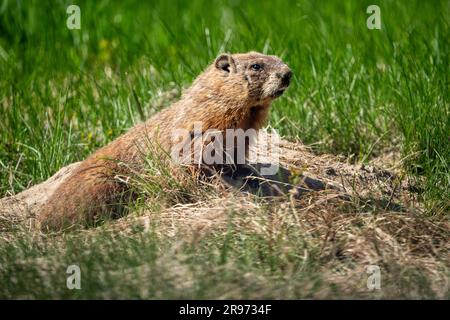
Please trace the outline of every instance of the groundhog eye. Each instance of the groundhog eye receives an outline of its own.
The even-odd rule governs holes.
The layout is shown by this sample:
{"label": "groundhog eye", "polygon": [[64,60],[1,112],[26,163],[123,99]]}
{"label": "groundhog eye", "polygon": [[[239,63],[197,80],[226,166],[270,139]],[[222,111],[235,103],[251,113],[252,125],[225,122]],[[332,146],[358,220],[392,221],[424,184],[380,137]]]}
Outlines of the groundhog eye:
{"label": "groundhog eye", "polygon": [[253,64],[250,66],[252,70],[257,71],[258,71],[262,68],[261,65],[257,64]]}

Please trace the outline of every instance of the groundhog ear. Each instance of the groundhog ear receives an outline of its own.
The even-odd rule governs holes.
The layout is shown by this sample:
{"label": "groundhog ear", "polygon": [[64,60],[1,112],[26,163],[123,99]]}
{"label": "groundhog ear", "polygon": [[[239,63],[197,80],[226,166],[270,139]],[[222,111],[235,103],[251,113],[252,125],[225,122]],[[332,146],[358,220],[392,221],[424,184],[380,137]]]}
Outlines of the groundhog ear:
{"label": "groundhog ear", "polygon": [[215,61],[215,67],[228,73],[237,71],[236,70],[236,68],[234,60],[230,54],[222,54],[218,56]]}

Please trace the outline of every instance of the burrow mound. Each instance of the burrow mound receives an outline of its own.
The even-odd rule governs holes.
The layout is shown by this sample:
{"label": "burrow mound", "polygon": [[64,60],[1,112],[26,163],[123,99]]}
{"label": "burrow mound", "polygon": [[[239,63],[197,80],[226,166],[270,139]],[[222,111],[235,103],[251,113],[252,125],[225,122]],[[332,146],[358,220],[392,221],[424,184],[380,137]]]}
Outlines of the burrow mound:
{"label": "burrow mound", "polygon": [[[300,176],[311,177],[329,185],[337,186],[341,191],[369,202],[373,202],[399,212],[412,199],[408,185],[393,172],[373,165],[357,165],[346,162],[341,158],[331,155],[315,155],[311,149],[300,143],[281,140],[278,145],[278,152],[275,159],[273,155],[265,156],[265,161],[280,164],[291,171],[293,177]],[[77,167],[81,163],[77,162],[64,167],[46,181],[36,185],[18,194],[0,199],[0,231],[6,231],[17,225],[21,225],[33,228],[35,219],[41,207],[58,187]],[[196,204],[182,205],[181,207],[176,205],[166,210],[173,212],[179,212],[183,208],[188,211],[193,220],[201,219],[191,212],[195,210]],[[328,191],[303,195],[300,201],[304,202],[315,197],[333,198],[333,192]],[[224,198],[232,197],[233,201],[251,203],[245,195],[239,196],[230,191],[230,193],[222,194]],[[254,148],[257,154],[260,147],[257,143]],[[225,203],[220,198],[211,200]],[[207,202],[212,199],[203,199]],[[181,212],[179,216],[184,216]]]}

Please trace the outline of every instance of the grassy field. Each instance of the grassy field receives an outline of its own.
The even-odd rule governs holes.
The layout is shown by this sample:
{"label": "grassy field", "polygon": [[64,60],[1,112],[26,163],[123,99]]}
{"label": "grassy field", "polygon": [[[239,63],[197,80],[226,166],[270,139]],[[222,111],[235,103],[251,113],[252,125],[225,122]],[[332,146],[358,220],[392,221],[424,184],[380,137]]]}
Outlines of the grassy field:
{"label": "grassy field", "polygon": [[[376,1],[381,9],[382,30],[368,30],[366,9],[374,1],[201,1],[78,1],[81,11],[81,30],[69,30],[66,26],[68,1],[0,1],[0,197],[12,195],[46,179],[63,166],[82,159],[132,126],[170,104],[220,52],[243,52],[253,50],[281,56],[294,71],[293,82],[287,93],[273,104],[269,124],[287,139],[298,139],[313,147],[315,152],[342,155],[351,163],[366,163],[389,154],[398,155],[399,170],[414,186],[418,212],[426,225],[448,220],[450,209],[450,111],[449,89],[450,1]],[[411,264],[406,267],[396,260],[396,256],[385,255],[388,288],[381,293],[366,292],[356,285],[365,279],[364,269],[325,255],[319,239],[305,233],[308,227],[291,229],[285,219],[271,234],[242,227],[242,215],[237,222],[232,219],[226,228],[199,238],[178,234],[168,238],[156,221],[143,233],[138,227],[119,232],[112,226],[80,233],[55,236],[39,235],[21,230],[0,236],[0,298],[137,298],[242,298],[442,297],[433,290],[432,280]],[[65,268],[75,262],[84,270],[81,290],[67,291]],[[264,230],[271,222],[270,208],[260,204],[257,211],[250,214]],[[161,195],[162,188],[149,188],[148,197],[153,200],[152,211],[156,216],[159,206],[154,203],[170,202],[170,197]],[[351,286],[324,274],[327,269],[339,274],[361,273]],[[351,223],[362,232],[374,222],[355,218]],[[336,214],[353,214],[363,209],[353,206],[337,210]],[[449,275],[448,268],[435,273]],[[190,188],[174,184],[174,188]]]}

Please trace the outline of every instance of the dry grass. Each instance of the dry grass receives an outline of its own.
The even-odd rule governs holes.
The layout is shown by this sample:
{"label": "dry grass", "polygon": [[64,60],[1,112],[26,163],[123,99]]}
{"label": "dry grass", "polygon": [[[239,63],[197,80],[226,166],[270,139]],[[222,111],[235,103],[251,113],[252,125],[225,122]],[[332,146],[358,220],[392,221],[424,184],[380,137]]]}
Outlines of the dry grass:
{"label": "dry grass", "polygon": [[[420,205],[410,191],[411,187],[400,171],[388,171],[375,166],[352,165],[335,156],[314,154],[304,145],[283,140],[281,144],[282,164],[293,172],[293,180],[303,174],[339,187],[342,191],[331,189],[307,193],[298,200],[292,194],[282,198],[266,199],[232,190],[215,180],[208,184],[196,182],[182,173],[169,179],[163,175],[155,175],[155,167],[148,171],[153,176],[140,176],[138,184],[146,201],[126,217],[105,223],[102,227],[81,232],[79,237],[94,237],[103,232],[127,237],[137,233],[151,233],[159,240],[174,244],[155,263],[152,269],[143,264],[120,273],[138,286],[150,279],[152,274],[163,270],[169,277],[175,292],[191,285],[196,273],[184,263],[187,258],[180,248],[187,245],[200,247],[219,239],[226,239],[231,232],[234,236],[252,237],[264,244],[266,254],[279,262],[278,268],[283,269],[285,285],[271,284],[266,277],[251,272],[242,274],[240,285],[231,285],[225,281],[219,285],[216,298],[291,298],[295,297],[338,298],[417,298],[426,297],[449,298],[450,226],[447,216],[424,216]],[[3,201],[3,213],[7,204],[28,201],[27,233],[31,234],[45,242],[47,238],[31,228],[37,206],[49,195],[49,190],[64,178],[64,170],[56,177],[27,193]],[[370,264],[381,267],[382,290],[372,292],[366,288],[367,268]],[[306,269],[314,268],[313,275],[320,275],[320,280],[306,279],[290,282],[289,277],[298,277],[299,260]],[[102,297],[120,297],[120,286]],[[232,269],[235,262],[232,258],[219,268]],[[148,296],[148,292],[139,297],[164,297],[163,293]],[[259,289],[250,295],[246,287]],[[9,237],[6,230],[1,237],[5,240]],[[113,273],[115,281],[124,281]],[[341,194],[351,195],[345,201]],[[9,220],[4,213],[3,221]],[[317,281],[328,285],[317,285]]]}

